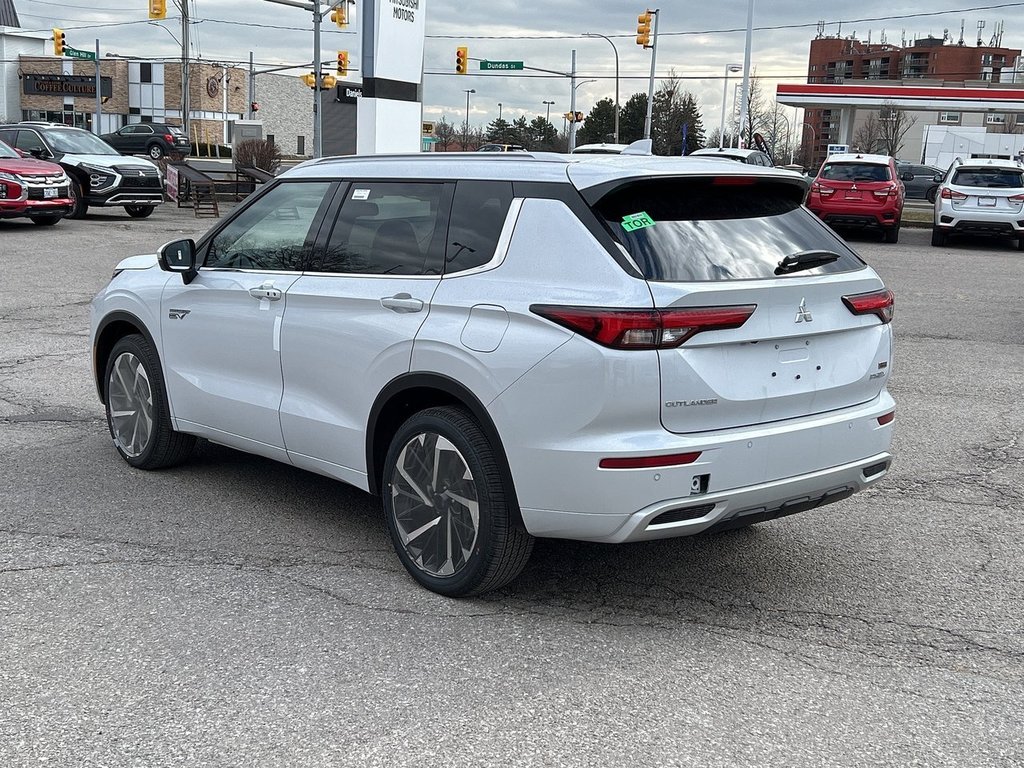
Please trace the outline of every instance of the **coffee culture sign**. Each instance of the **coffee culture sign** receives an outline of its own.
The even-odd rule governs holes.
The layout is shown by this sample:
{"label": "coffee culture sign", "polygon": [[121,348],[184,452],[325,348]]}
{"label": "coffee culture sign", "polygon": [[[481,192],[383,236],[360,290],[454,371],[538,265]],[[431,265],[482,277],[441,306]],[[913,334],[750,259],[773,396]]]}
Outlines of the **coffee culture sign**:
{"label": "coffee culture sign", "polygon": [[[41,95],[88,96],[95,97],[95,80],[94,76],[78,75],[24,74],[22,80],[23,94],[28,95]],[[112,79],[108,77],[101,77],[101,97],[110,97],[112,93]]]}

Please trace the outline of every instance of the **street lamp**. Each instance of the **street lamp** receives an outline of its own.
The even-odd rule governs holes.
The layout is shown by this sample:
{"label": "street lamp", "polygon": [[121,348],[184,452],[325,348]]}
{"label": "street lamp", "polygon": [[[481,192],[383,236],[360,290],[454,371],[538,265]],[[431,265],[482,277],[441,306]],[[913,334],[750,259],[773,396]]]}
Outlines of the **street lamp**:
{"label": "street lamp", "polygon": [[463,89],[466,94],[466,115],[464,135],[463,146],[464,150],[468,149],[469,123],[470,105],[470,94],[476,93],[475,89]]}
{"label": "street lamp", "polygon": [[[808,161],[808,167],[813,167],[813,162],[815,158],[817,141],[817,135],[814,126],[807,122],[801,122],[801,129],[804,127],[810,128],[812,132],[812,143],[805,159]],[[803,131],[801,130],[801,144],[802,142]]]}
{"label": "street lamp", "polygon": [[502,117],[502,106],[503,106],[501,102],[498,102],[497,105],[499,109],[498,120],[500,121]]}
{"label": "street lamp", "polygon": [[754,6],[754,0],[749,0],[748,9],[745,42],[745,49],[741,101],[739,131],[740,143],[737,145],[743,147],[742,132],[748,117],[752,37]]}
{"label": "street lamp", "polygon": [[619,143],[619,84],[620,80],[619,75],[619,58],[616,46],[610,38],[600,33],[584,33],[584,37],[600,37],[606,40],[612,46],[615,58],[615,102],[614,125],[614,143]]}
{"label": "street lamp", "polygon": [[542,103],[546,106],[546,121],[550,123],[550,107],[555,104],[555,101],[544,100]]}
{"label": "street lamp", "polygon": [[735,64],[728,64],[725,68],[723,92],[723,98],[721,110],[720,133],[720,148],[724,147],[724,130],[729,72],[737,72],[742,69],[741,65]]}

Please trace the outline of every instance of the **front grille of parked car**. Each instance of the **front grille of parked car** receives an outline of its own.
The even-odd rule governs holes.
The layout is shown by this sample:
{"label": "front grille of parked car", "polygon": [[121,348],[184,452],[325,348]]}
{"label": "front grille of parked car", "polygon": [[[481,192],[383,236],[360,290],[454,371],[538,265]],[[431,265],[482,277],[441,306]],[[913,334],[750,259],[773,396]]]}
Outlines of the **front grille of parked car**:
{"label": "front grille of parked car", "polygon": [[[53,199],[53,197],[47,197],[44,192],[45,187],[28,186],[27,200],[42,200]],[[58,191],[56,195],[57,198],[68,198],[68,186],[66,184],[55,187]]]}
{"label": "front grille of parked car", "polygon": [[122,188],[160,188],[160,179],[158,170],[155,168],[142,168],[134,166],[114,166],[113,170],[122,176]]}

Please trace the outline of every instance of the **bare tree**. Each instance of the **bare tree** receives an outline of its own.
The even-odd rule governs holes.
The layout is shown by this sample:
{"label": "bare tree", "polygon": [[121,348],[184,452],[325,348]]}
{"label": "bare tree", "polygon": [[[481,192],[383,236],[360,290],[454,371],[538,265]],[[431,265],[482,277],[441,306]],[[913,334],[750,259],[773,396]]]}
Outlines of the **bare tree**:
{"label": "bare tree", "polygon": [[884,102],[879,114],[881,148],[885,154],[895,157],[902,150],[905,137],[917,121],[917,117],[912,117],[892,102]]}
{"label": "bare tree", "polygon": [[456,141],[456,129],[454,125],[450,123],[449,124],[443,116],[440,120],[435,123],[435,136],[437,139],[438,148],[442,151],[448,151],[449,147]]}
{"label": "bare tree", "polygon": [[767,106],[764,87],[756,73],[751,76],[749,83],[748,102],[748,108],[745,125],[740,126],[740,138],[746,148],[754,147],[754,133],[764,131],[765,127],[770,121],[771,108]]}
{"label": "bare tree", "polygon": [[872,153],[878,151],[882,141],[882,122],[875,113],[869,113],[868,117],[854,133],[853,140],[856,147],[865,152]]}

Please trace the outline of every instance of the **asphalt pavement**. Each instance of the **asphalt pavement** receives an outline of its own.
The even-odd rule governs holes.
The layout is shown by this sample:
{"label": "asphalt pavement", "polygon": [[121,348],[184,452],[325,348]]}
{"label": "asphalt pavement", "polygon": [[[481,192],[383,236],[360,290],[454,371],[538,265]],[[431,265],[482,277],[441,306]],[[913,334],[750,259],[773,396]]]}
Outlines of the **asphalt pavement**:
{"label": "asphalt pavement", "polygon": [[1024,411],[1024,256],[1008,241],[960,242],[932,249],[927,230],[904,229],[897,246],[857,237],[853,244],[896,292],[896,463],[879,487],[829,507],[730,534],[619,546],[541,540],[524,575],[507,589],[476,599],[452,601],[419,589],[396,561],[376,499],[331,480],[208,444],[186,466],[152,474],[129,469],[112,447],[90,374],[88,303],[120,258],[205,230],[211,223],[167,204],[145,221],[106,211],[46,228],[0,220],[0,766],[733,766],[1024,766],[1021,714],[1024,701]]}

